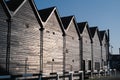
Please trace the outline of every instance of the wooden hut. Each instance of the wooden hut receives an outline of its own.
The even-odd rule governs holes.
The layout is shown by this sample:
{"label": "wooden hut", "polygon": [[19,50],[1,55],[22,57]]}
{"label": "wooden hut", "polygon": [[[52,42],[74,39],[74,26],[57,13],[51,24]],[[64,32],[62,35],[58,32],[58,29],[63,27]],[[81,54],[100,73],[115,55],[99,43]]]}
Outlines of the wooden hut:
{"label": "wooden hut", "polygon": [[[40,58],[40,33],[39,29],[42,27],[40,19],[36,8],[33,0],[11,0],[5,1],[3,0],[2,3],[3,7],[2,8],[0,4],[0,17],[6,18],[2,20],[6,20],[7,17],[6,16],[4,13],[10,13],[7,15],[10,15],[7,21],[9,21],[7,26],[0,25],[0,29],[4,30],[4,33],[0,34],[0,36],[3,36],[0,38],[0,45],[3,46],[1,45],[3,42],[5,46],[3,52],[0,51],[0,55],[1,54],[5,55],[6,62],[4,59],[1,59],[5,61],[3,63],[7,65],[3,67],[11,74],[16,74],[33,73],[38,73],[40,68],[39,64]],[[2,24],[2,21],[0,21],[0,24]],[[1,10],[4,9],[6,10]],[[1,46],[0,49],[1,51]],[[6,25],[5,23],[4,25]]]}
{"label": "wooden hut", "polygon": [[63,26],[57,10],[56,7],[50,7],[52,8],[48,8],[40,10],[39,11],[40,16],[44,25],[43,40],[43,72],[46,73],[58,72],[62,72],[63,70],[63,57],[64,49],[65,49],[63,45],[64,44],[63,39],[65,38],[63,38],[65,34]]}
{"label": "wooden hut", "polygon": [[92,68],[92,52],[91,48],[92,50],[91,44],[92,46],[92,39],[91,34],[89,30],[89,27],[88,22],[81,22],[79,23],[78,24],[79,29],[82,39],[82,47],[83,51],[82,49],[83,59],[83,65],[82,63],[83,67],[83,70],[86,71],[93,69]]}
{"label": "wooden hut", "polygon": [[74,16],[68,16],[66,17],[62,17],[61,19],[64,26],[64,27],[66,34],[66,46],[65,61],[65,70],[68,71],[79,71],[81,68],[81,63],[80,65],[81,61],[80,48],[80,43],[79,45],[80,41],[80,37],[81,39],[78,27],[76,23],[75,18]]}
{"label": "wooden hut", "polygon": [[99,32],[98,27],[90,27],[89,30],[90,28],[91,37],[92,35],[93,45],[93,70],[97,71],[96,70],[98,71],[99,70],[101,69],[101,41]]}
{"label": "wooden hut", "polygon": [[101,64],[101,66],[104,70],[107,66],[107,52],[108,54],[107,49],[108,49],[107,40],[108,42],[107,38],[107,34],[105,30],[101,31],[99,31],[101,39],[102,47],[102,53],[101,58],[102,56],[101,60],[102,58]]}

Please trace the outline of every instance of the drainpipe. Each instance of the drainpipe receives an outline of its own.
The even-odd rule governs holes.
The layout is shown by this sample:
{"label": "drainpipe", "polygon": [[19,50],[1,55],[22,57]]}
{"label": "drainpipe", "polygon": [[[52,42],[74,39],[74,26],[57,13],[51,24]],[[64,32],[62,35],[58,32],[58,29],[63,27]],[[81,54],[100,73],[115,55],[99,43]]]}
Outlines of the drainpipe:
{"label": "drainpipe", "polygon": [[9,73],[10,60],[10,47],[11,35],[11,18],[10,18],[6,20],[8,24],[7,37],[7,44],[6,57],[6,71]]}
{"label": "drainpipe", "polygon": [[40,70],[39,74],[40,72],[39,79],[42,80],[41,77],[42,79],[43,67],[43,34],[44,28],[42,27],[38,30],[40,30]]}
{"label": "drainpipe", "polygon": [[82,67],[83,63],[83,40],[82,36],[79,40],[79,44],[80,56],[80,70],[83,70],[83,65]]}
{"label": "drainpipe", "polygon": [[94,58],[93,53],[93,42],[91,42],[91,78],[93,76],[93,72],[94,72],[93,68],[94,64],[94,60],[93,56]]}
{"label": "drainpipe", "polygon": [[109,41],[110,36],[109,33],[109,28],[108,31],[107,30],[108,34],[107,47],[107,64],[109,69],[109,61],[110,55],[109,50],[110,42],[109,44],[110,39]]}
{"label": "drainpipe", "polygon": [[103,69],[103,55],[102,44],[101,45],[101,69]]}
{"label": "drainpipe", "polygon": [[[66,66],[66,34],[61,35],[63,36],[63,76],[65,76]],[[62,79],[65,80],[65,78]]]}

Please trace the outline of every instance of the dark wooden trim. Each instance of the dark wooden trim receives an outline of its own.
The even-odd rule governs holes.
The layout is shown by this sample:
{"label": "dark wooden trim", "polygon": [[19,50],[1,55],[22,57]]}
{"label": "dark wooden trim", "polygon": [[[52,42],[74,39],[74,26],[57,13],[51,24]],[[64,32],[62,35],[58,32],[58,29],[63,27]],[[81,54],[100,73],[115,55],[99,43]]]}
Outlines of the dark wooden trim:
{"label": "dark wooden trim", "polygon": [[11,18],[10,18],[6,20],[8,24],[7,37],[7,44],[6,57],[6,71],[9,73],[10,60],[10,48],[11,36]]}

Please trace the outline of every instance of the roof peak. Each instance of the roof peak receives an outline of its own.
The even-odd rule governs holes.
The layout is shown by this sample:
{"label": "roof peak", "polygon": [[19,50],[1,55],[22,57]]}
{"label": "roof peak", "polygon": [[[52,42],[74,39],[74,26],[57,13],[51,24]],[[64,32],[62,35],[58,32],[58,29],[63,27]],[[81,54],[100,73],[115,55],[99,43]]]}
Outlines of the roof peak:
{"label": "roof peak", "polygon": [[21,5],[24,0],[5,0],[6,3],[10,11],[14,11]]}
{"label": "roof peak", "polygon": [[66,17],[61,17],[61,20],[64,26],[65,30],[67,29],[73,17],[74,16],[64,16]]}
{"label": "roof peak", "polygon": [[38,11],[43,22],[47,22],[46,21],[54,9],[56,9],[56,7],[50,7],[48,8],[42,9]]}

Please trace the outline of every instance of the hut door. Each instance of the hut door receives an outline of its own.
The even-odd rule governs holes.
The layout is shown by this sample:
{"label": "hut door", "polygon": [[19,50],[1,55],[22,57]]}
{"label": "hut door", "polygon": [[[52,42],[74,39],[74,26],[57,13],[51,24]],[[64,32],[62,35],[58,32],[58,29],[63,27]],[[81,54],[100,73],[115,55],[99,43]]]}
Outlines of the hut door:
{"label": "hut door", "polygon": [[88,60],[88,70],[91,70],[91,60]]}
{"label": "hut door", "polygon": [[84,72],[85,70],[85,60],[83,60],[83,65],[82,63],[83,69]]}

